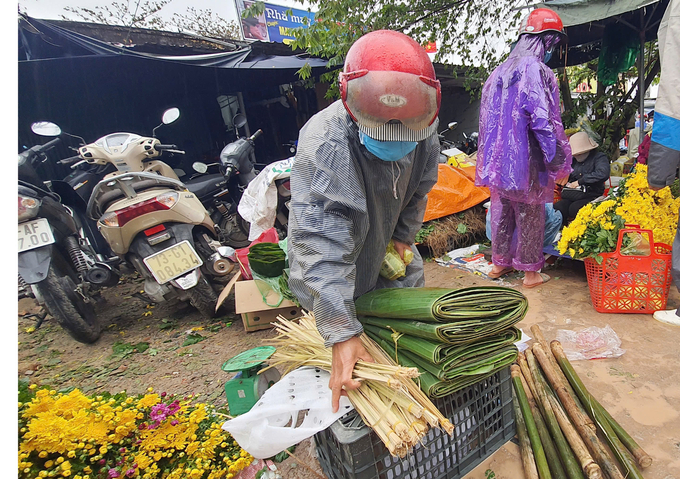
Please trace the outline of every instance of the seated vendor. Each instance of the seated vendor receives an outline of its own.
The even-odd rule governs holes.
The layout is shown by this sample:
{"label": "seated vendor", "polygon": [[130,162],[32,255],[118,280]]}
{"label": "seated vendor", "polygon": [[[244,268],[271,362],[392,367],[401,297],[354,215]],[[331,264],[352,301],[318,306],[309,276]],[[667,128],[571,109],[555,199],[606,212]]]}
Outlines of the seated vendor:
{"label": "seated vendor", "polygon": [[570,175],[561,195],[561,200],[553,204],[554,208],[562,214],[563,226],[566,226],[570,219],[574,218],[582,207],[596,198],[600,197],[605,192],[605,183],[610,175],[610,162],[605,154],[596,150],[599,145],[589,137],[586,132],[577,132],[571,136],[569,140],[573,155],[572,166],[573,171]]}

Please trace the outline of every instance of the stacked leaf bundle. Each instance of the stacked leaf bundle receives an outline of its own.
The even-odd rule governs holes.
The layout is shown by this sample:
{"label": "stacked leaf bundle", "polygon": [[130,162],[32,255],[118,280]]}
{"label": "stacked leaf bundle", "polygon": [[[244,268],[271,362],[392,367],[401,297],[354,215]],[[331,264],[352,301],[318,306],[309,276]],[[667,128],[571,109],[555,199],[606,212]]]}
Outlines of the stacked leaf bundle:
{"label": "stacked leaf bundle", "polygon": [[470,287],[455,290],[442,288],[406,288],[380,289],[362,296],[356,302],[356,311],[367,335],[383,348],[398,363],[405,366],[418,368],[421,374],[419,379],[422,390],[431,398],[443,397],[477,382],[514,362],[517,357],[517,349],[514,344],[521,338],[521,332],[513,326],[525,316],[528,305],[526,297],[514,289],[499,287]]}
{"label": "stacked leaf bundle", "polygon": [[626,432],[587,390],[571,365],[558,341],[546,342],[538,326],[533,326],[532,331],[537,341],[532,347],[518,357],[518,365],[513,365],[511,371],[515,394],[515,414],[525,475],[530,479],[603,479],[643,479],[640,469],[651,465],[652,459]]}
{"label": "stacked leaf bundle", "polygon": [[286,258],[286,254],[277,243],[270,243],[264,242],[252,245],[249,249],[248,260],[251,270],[260,275],[269,278],[273,278],[282,275],[285,267]]}
{"label": "stacked leaf bundle", "polygon": [[[453,434],[453,426],[450,422],[422,392],[412,379],[419,376],[418,369],[399,366],[388,356],[369,338],[364,334],[360,337],[363,344],[375,362],[371,363],[359,361],[353,370],[353,378],[363,383],[358,389],[346,391],[348,398],[367,425],[373,429],[393,456],[403,457],[424,438],[430,427],[439,427],[449,434]],[[281,366],[285,373],[300,367],[311,366],[330,371],[332,360],[332,350],[325,347],[323,339],[317,330],[313,315],[305,314],[297,323],[280,316],[275,324],[278,334],[277,338],[266,341],[276,346],[277,350],[269,361],[269,367]]]}

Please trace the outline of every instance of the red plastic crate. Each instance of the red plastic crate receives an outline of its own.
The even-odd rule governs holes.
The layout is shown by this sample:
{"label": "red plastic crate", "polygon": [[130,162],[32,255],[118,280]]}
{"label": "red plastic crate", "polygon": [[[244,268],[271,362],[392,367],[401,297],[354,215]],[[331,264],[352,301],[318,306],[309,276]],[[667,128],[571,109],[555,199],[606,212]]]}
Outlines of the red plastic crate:
{"label": "red plastic crate", "polygon": [[[654,242],[651,230],[630,227],[620,230],[616,250],[611,253],[601,253],[603,260],[600,265],[593,257],[584,259],[591,298],[595,310],[602,313],[636,313],[651,314],[658,310],[666,308],[671,283],[672,249],[668,244]],[[651,253],[645,256],[620,254],[623,238],[626,233],[648,234],[649,244],[653,246]]]}

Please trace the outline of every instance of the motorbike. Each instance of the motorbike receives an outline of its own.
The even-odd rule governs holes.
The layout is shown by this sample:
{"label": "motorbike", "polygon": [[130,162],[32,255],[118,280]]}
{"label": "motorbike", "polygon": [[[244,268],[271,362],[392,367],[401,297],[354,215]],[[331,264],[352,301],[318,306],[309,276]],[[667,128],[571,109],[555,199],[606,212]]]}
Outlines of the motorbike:
{"label": "motorbike", "polygon": [[156,128],[175,122],[181,114],[177,108],[171,108],[163,114],[162,123],[152,131],[152,137],[144,137],[134,133],[118,132],[112,133],[79,148],[78,161],[72,168],[82,163],[103,166],[110,164],[117,169],[106,176],[94,186],[87,205],[87,216],[96,221],[97,227],[115,255],[133,267],[144,279],[144,292],[153,301],[160,302],[172,299],[187,301],[207,317],[215,317],[217,297],[215,288],[233,268],[233,263],[229,258],[234,250],[219,243],[219,227],[215,224],[197,196],[182,183],[173,169],[158,158],[164,153],[184,154],[176,145],[162,144],[155,136]]}
{"label": "motorbike", "polygon": [[[118,284],[119,274],[110,258],[103,254],[102,238],[92,234],[92,225],[84,216],[85,204],[66,181],[54,180],[45,183],[38,173],[38,166],[47,160],[47,152],[62,140],[56,138],[43,145],[34,146],[19,154],[18,217],[19,282],[28,296],[33,296],[70,335],[79,342],[92,343],[100,337],[101,327],[95,314],[95,304],[102,301],[100,294],[101,288]],[[60,133],[56,125],[41,122],[31,125],[35,134],[42,134],[48,130],[56,136]]]}
{"label": "motorbike", "polygon": [[[245,117],[238,113],[234,118],[237,135],[237,140],[228,144],[221,151],[218,163],[207,164],[195,161],[192,166],[196,174],[184,182],[188,189],[197,195],[215,223],[219,225],[219,241],[236,249],[245,247],[249,245],[248,235],[250,230],[248,222],[238,213],[238,205],[245,189],[256,177],[259,172],[256,167],[264,166],[256,163],[254,152],[254,142],[262,134],[262,130],[257,130],[251,137],[240,137],[237,130],[245,125]],[[289,177],[276,180],[278,199],[276,226],[280,239],[284,239],[287,234],[288,210],[287,204],[291,196]],[[294,155],[297,147],[291,142],[285,146]]]}

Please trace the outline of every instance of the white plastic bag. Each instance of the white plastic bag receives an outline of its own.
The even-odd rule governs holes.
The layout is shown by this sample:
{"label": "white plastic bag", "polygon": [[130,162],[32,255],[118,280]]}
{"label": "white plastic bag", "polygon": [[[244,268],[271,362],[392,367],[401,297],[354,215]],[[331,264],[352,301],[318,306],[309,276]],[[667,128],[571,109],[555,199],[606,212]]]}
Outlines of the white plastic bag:
{"label": "white plastic bag", "polygon": [[605,328],[591,327],[578,331],[562,330],[558,330],[556,334],[556,340],[560,342],[567,357],[570,361],[579,360],[610,358],[615,358],[624,354],[626,350],[620,349],[621,341],[614,330],[607,324]]}
{"label": "white plastic bag", "polygon": [[[294,370],[268,389],[250,411],[225,422],[222,428],[230,433],[242,448],[256,458],[262,459],[271,457],[329,427],[335,421],[354,408],[346,397],[341,396],[339,411],[333,415],[331,401],[332,393],[328,386],[330,376],[328,372],[312,367],[306,367]],[[304,418],[300,425],[295,427],[298,421],[299,413],[303,414]]]}
{"label": "white plastic bag", "polygon": [[275,180],[290,177],[291,168],[294,162],[294,156],[287,159],[275,162],[268,165],[253,179],[244,191],[238,206],[238,213],[250,224],[249,241],[255,240],[265,231],[274,226],[277,210],[278,195]]}

